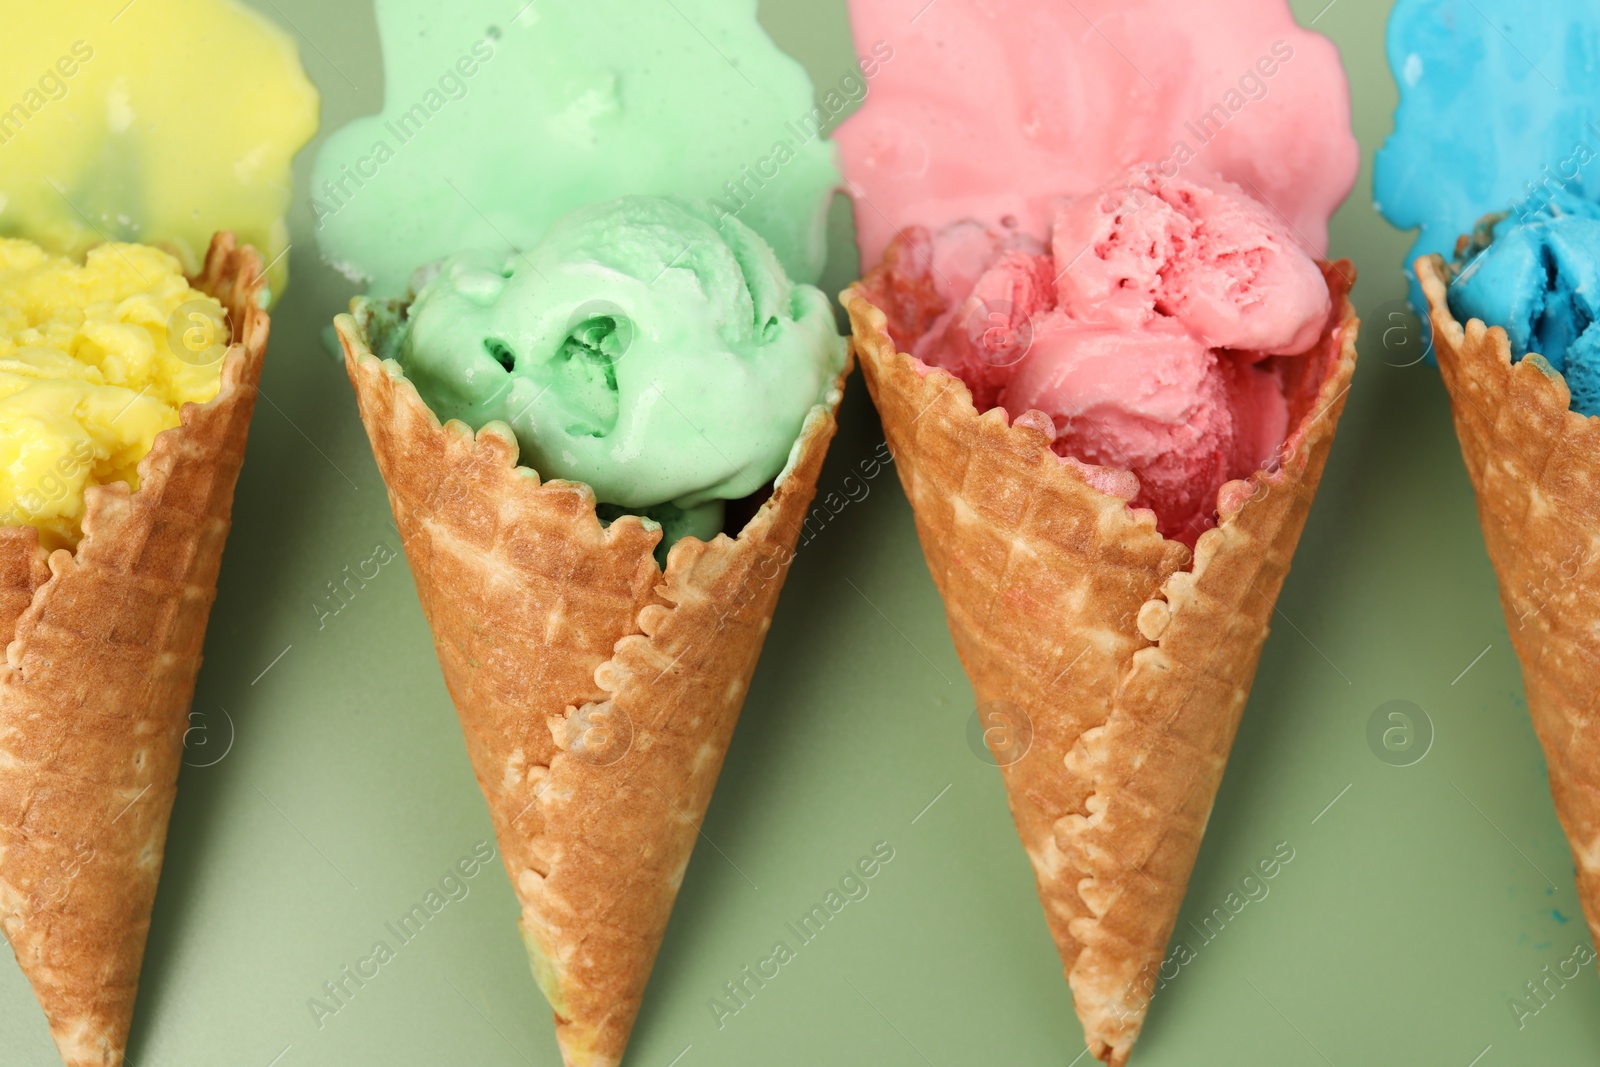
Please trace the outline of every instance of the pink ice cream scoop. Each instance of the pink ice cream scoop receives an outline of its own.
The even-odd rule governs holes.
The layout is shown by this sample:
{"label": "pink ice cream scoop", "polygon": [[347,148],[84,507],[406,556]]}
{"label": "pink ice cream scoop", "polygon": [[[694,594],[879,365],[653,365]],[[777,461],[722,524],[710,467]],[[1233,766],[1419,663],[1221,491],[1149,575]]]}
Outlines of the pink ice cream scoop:
{"label": "pink ice cream scoop", "polygon": [[1100,189],[1059,203],[1048,249],[1030,250],[1030,239],[959,223],[934,235],[926,257],[947,308],[915,342],[912,355],[963,378],[980,412],[995,405],[1054,436],[1055,451],[1089,465],[1134,473],[1139,483],[1133,506],[1153,509],[1162,534],[1189,544],[1214,523],[1219,487],[1275,463],[1289,423],[1280,360],[1313,349],[1332,310],[1323,273],[1284,223],[1238,188],[1220,181],[1163,180],[1156,164],[1133,167]]}
{"label": "pink ice cream scoop", "polygon": [[1067,201],[1057,213],[1052,231],[1052,254],[1060,265],[1057,285],[1062,303],[1109,322],[1138,326],[1160,316],[1173,318],[1206,347],[1285,355],[1304,354],[1318,341],[1330,302],[1321,271],[1281,220],[1234,185],[1163,179],[1155,165],[1133,166],[1101,190]]}
{"label": "pink ice cream scoop", "polygon": [[1025,0],[850,0],[851,27],[862,50],[880,41],[890,53],[871,78],[867,103],[835,135],[852,193],[864,270],[876,265],[896,232],[915,225],[937,230],[958,219],[974,219],[993,230],[1046,234],[1058,196],[1085,194],[1131,164],[1152,160],[1166,178],[1219,175],[1280,212],[1311,253],[1325,252],[1328,218],[1351,189],[1359,164],[1359,147],[1351,131],[1346,78],[1332,42],[1296,25],[1285,0],[1083,0],[1059,4]]}

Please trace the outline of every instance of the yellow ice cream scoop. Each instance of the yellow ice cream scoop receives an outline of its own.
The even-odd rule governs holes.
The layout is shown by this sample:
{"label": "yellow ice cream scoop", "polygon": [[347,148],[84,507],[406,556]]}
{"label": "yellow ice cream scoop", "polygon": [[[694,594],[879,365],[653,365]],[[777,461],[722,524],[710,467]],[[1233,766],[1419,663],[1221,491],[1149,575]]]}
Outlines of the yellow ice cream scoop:
{"label": "yellow ice cream scoop", "polygon": [[104,244],[89,250],[83,262],[55,256],[26,240],[0,238],[0,524],[37,526],[44,548],[75,547],[80,538],[86,486],[123,481],[138,489],[137,467],[159,432],[178,425],[181,405],[215,397],[230,336],[226,314],[216,300],[190,287],[178,259],[161,249],[133,244]]}
{"label": "yellow ice cream scoop", "polygon": [[273,293],[280,293],[286,280],[288,235],[284,220],[292,192],[290,162],[316,129],[319,99],[300,63],[294,41],[285,30],[237,0],[80,0],[5,5],[5,27],[0,32],[0,235],[32,239],[54,254],[78,255],[104,241],[133,241],[171,248],[191,274],[199,270],[213,231],[230,230],[263,253]]}

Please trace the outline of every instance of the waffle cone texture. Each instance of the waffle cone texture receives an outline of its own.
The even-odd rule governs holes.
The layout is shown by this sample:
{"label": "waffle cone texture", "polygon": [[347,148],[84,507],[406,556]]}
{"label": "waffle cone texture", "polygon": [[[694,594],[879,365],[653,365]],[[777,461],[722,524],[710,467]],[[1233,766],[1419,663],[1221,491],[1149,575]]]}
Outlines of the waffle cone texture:
{"label": "waffle cone texture", "polygon": [[1292,429],[1276,469],[1222,487],[1218,526],[1200,535],[1194,552],[1159,535],[1152,516],[1092,487],[1080,470],[1054,453],[1045,434],[1027,425],[1010,425],[1002,408],[978,414],[962,381],[902,353],[942,309],[932,283],[889,288],[890,262],[842,295],[853,324],[854,346],[910,501],[926,561],[945,603],[949,628],[980,707],[1013,733],[1032,732],[1026,752],[1002,768],[1008,799],[1092,1054],[1112,1064],[1124,1064],[1143,1022],[1249,690],[1274,607],[1316,490],[1354,370],[1358,323],[1347,295],[1355,272],[1344,262],[1323,266],[1334,307],[1321,342],[1309,355],[1285,363]]}
{"label": "waffle cone texture", "polygon": [[0,678],[0,923],[49,1020],[52,1035],[68,1067],[119,1067],[123,1062],[201,652],[269,331],[260,256],[222,232],[213,239],[202,272],[190,284],[220,300],[234,329],[216,398],[182,407],[179,426],[160,433],[139,466],[140,488],[132,493],[124,482],[87,488],[83,535],[77,550],[44,551],[32,526],[0,527],[0,633],[8,644]]}
{"label": "waffle cone texture", "polygon": [[588,485],[540,478],[517,462],[519,447],[505,424],[491,423],[475,433],[456,420],[442,426],[394,361],[380,362],[368,349],[370,308],[358,301],[354,315],[337,319],[349,373],[481,789],[521,908],[520,928],[536,979],[554,1010],[558,1041],[567,1067],[612,1067],[620,1062],[777,601],[831,439],[848,366],[809,415],[775,490],[736,538],[682,539],[672,548],[664,574],[652,554],[661,534],[628,515],[602,528]]}
{"label": "waffle cone texture", "polygon": [[1533,354],[1513,363],[1507,333],[1475,319],[1462,326],[1447,304],[1447,268],[1442,257],[1419,258],[1415,269],[1428,299],[1436,356],[1450,397],[1456,431],[1473,488],[1486,547],[1495,570],[1510,638],[1522,667],[1528,706],[1545,754],[1555,807],[1574,854],[1579,892],[1592,936],[1600,938],[1600,736],[1594,719],[1600,711],[1600,631],[1595,620],[1600,597],[1600,420],[1572,411],[1567,383],[1541,356]]}

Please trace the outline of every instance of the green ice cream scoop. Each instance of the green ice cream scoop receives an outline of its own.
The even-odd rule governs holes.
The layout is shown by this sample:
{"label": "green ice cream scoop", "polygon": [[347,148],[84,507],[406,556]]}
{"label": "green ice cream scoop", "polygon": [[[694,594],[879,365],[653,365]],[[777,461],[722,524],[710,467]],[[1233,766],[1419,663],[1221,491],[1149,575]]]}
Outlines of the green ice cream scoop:
{"label": "green ice cream scoop", "polygon": [[628,197],[576,210],[557,221],[536,247],[505,260],[479,254],[460,255],[424,272],[404,326],[379,339],[382,354],[397,359],[436,415],[480,427],[495,420],[509,425],[521,445],[521,462],[545,477],[588,483],[603,504],[602,518],[626,512],[646,514],[664,525],[664,546],[686,533],[708,539],[722,528],[722,501],[749,496],[783,470],[809,409],[821,401],[847,356],[828,301],[816,287],[791,283],[771,248],[740,220],[700,202],[659,197]]}

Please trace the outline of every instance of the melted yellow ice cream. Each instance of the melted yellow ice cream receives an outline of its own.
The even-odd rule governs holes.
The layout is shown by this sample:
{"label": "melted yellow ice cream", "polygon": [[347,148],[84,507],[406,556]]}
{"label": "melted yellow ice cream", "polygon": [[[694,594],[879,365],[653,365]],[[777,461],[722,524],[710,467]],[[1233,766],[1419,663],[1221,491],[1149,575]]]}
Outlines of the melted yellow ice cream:
{"label": "melted yellow ice cream", "polygon": [[318,99],[287,33],[235,0],[53,0],[7,6],[0,42],[0,236],[26,237],[55,253],[77,256],[101,241],[132,241],[167,246],[195,273],[215,230],[231,229],[273,263],[268,279],[275,294],[286,282],[287,230],[283,219],[291,194],[291,160],[316,129]]}
{"label": "melted yellow ice cream", "polygon": [[148,245],[106,244],[89,251],[84,262],[52,256],[30,241],[0,238],[0,524],[37,526],[45,548],[74,547],[80,538],[86,485],[123,481],[138,488],[137,466],[159,432],[178,425],[181,404],[207,401],[216,395],[229,336],[225,314],[218,302],[189,286],[175,257]]}

